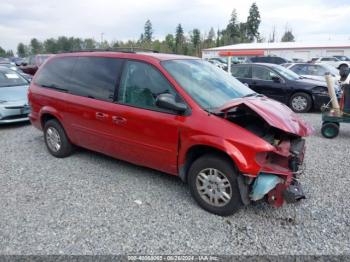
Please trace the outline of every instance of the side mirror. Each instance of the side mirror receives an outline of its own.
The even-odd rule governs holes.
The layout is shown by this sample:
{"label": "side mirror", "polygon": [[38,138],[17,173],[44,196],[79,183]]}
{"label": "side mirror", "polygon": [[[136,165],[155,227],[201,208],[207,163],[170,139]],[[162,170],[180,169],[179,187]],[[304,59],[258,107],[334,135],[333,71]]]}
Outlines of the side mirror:
{"label": "side mirror", "polygon": [[167,93],[163,94],[160,94],[156,99],[156,105],[161,108],[175,111],[179,113],[184,113],[187,109],[187,105],[183,103],[179,102],[176,102],[175,99],[174,95]]}
{"label": "side mirror", "polygon": [[272,78],[273,82],[278,83],[280,83],[281,82],[281,78],[277,76],[272,76]]}

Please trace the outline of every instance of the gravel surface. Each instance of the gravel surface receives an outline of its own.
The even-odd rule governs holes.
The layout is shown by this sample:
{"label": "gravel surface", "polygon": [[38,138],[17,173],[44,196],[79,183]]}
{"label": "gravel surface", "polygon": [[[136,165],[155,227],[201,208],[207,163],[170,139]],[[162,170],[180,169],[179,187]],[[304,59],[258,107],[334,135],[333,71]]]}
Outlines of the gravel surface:
{"label": "gravel surface", "polygon": [[350,125],[342,125],[339,137],[332,140],[322,138],[319,132],[321,121],[319,114],[304,114],[303,117],[313,125],[316,131],[315,135],[307,139],[306,164],[307,168],[302,180],[307,199],[297,204],[286,205],[278,210],[263,203],[247,206],[234,215],[225,218],[210,214],[198,207],[190,195],[187,187],[178,178],[145,168],[139,167],[92,152],[81,149],[69,158],[57,159],[48,154],[45,148],[42,133],[28,124],[13,125],[0,127],[0,254],[168,254],[317,254],[350,254]]}

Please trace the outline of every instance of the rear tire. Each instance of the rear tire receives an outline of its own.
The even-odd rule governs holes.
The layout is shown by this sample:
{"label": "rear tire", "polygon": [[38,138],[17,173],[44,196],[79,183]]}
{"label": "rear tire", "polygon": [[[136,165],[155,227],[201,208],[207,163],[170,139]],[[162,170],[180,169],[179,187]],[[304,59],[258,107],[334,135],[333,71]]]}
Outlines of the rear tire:
{"label": "rear tire", "polygon": [[294,94],[293,94],[291,98],[290,99],[289,105],[292,110],[297,113],[304,113],[309,112],[312,106],[313,102],[311,97],[309,94],[302,92],[298,92]]}
{"label": "rear tire", "polygon": [[68,156],[71,155],[74,149],[73,146],[70,142],[62,126],[57,120],[53,119],[48,121],[47,121],[44,126],[44,138],[46,146],[50,154],[58,158],[63,158]]}
{"label": "rear tire", "polygon": [[236,212],[239,208],[243,206],[239,190],[237,178],[238,175],[231,162],[217,155],[209,154],[201,157],[194,161],[189,170],[188,177],[188,182],[191,194],[200,206],[207,211],[222,216],[227,216]]}

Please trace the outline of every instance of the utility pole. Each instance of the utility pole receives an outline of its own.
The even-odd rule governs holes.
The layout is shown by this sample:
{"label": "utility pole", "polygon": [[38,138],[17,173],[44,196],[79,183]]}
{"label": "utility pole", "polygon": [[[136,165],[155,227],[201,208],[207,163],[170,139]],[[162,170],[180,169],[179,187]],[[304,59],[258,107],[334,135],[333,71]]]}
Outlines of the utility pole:
{"label": "utility pole", "polygon": [[104,34],[102,31],[101,36],[101,47],[103,43],[103,38]]}

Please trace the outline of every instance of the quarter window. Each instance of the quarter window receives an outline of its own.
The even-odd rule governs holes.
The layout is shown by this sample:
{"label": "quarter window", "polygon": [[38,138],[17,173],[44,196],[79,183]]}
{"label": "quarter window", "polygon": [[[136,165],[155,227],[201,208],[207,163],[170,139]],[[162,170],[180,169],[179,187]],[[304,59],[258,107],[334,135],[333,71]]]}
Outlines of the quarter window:
{"label": "quarter window", "polygon": [[120,59],[99,57],[79,57],[73,71],[71,79],[70,92],[73,94],[97,99],[109,101],[113,101],[115,90],[116,84],[117,86],[118,77],[122,67],[122,60]]}
{"label": "quarter window", "polygon": [[70,76],[72,72],[76,59],[75,57],[66,57],[64,58],[57,58],[53,60],[48,63],[39,71],[37,76],[35,79],[35,84],[45,87],[50,87],[52,88],[66,90],[68,93],[70,85]]}
{"label": "quarter window", "polygon": [[161,73],[152,66],[148,64],[142,62],[132,61],[128,61],[123,72],[118,94],[118,102],[131,105],[138,107],[152,109],[160,110],[156,104],[156,99],[158,95],[166,93],[170,93],[179,98],[169,83]]}

